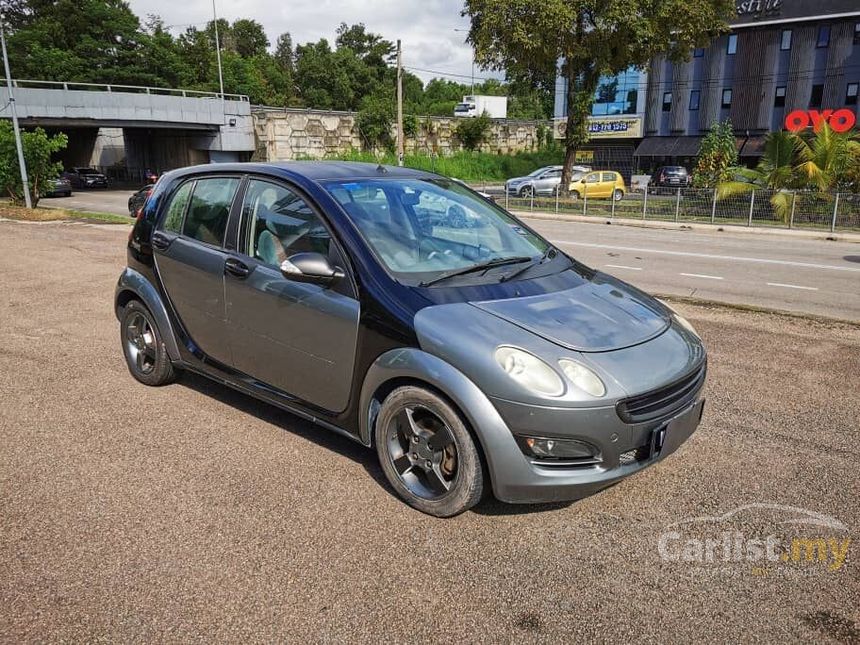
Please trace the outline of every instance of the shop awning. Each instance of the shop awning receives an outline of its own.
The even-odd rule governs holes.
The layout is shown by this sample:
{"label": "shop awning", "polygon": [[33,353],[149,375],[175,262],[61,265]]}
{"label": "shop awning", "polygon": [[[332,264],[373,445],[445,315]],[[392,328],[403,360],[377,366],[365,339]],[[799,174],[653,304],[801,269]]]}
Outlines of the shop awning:
{"label": "shop awning", "polygon": [[692,157],[697,155],[703,137],[685,136],[679,136],[677,137],[647,137],[638,146],[634,154],[636,156],[659,157]]}
{"label": "shop awning", "polygon": [[745,140],[742,147],[739,151],[739,156],[746,157],[760,157],[764,155],[766,140],[766,136],[752,136]]}

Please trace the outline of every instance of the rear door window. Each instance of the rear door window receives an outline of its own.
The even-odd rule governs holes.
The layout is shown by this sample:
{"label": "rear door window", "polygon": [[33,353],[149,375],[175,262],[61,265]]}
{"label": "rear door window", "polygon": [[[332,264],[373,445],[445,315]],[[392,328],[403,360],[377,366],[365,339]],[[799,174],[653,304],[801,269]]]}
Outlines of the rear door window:
{"label": "rear door window", "polygon": [[175,192],[171,198],[164,220],[162,228],[167,231],[173,232],[178,234],[181,233],[184,217],[190,198],[193,185],[193,181],[189,181],[181,185]]}
{"label": "rear door window", "polygon": [[606,172],[602,174],[602,181],[607,182],[615,182],[616,180],[616,174],[613,172]]}
{"label": "rear door window", "polygon": [[230,209],[239,184],[239,178],[215,177],[198,179],[195,184],[183,226],[182,233],[186,236],[211,245],[221,247],[223,243]]}

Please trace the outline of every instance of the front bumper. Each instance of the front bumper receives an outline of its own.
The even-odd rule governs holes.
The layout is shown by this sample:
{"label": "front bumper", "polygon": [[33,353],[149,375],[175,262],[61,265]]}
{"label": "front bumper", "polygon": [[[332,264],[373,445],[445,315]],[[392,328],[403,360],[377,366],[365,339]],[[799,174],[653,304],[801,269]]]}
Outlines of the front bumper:
{"label": "front bumper", "polygon": [[618,416],[614,407],[581,409],[540,407],[492,399],[493,404],[511,431],[517,434],[577,439],[594,446],[599,457],[599,463],[579,466],[557,466],[525,456],[511,434],[509,442],[497,437],[490,448],[493,452],[493,489],[497,498],[508,503],[532,503],[576,500],[597,492],[663,459],[677,450],[693,433],[699,425],[704,403],[697,394],[693,402],[667,420],[633,425],[624,423]]}

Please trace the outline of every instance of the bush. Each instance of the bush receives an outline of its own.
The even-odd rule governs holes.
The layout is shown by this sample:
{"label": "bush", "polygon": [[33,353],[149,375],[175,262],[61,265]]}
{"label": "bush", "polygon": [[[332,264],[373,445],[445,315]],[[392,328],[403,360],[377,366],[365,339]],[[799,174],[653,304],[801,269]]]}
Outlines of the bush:
{"label": "bush", "polygon": [[454,133],[466,150],[474,151],[486,140],[491,123],[490,119],[485,113],[477,117],[469,118],[462,118],[454,130]]}
{"label": "bush", "polygon": [[387,96],[370,95],[364,98],[355,119],[356,125],[367,149],[381,147],[391,150],[394,144],[391,134],[391,129],[394,118],[393,103]]}
{"label": "bush", "polygon": [[[67,135],[61,133],[49,137],[41,127],[31,131],[21,131],[22,144],[33,206],[38,203],[39,197],[47,182],[57,177],[62,170],[62,164],[51,160],[52,154],[64,149],[68,143]],[[21,178],[13,127],[9,120],[1,120],[0,125],[0,190],[11,197],[13,203],[20,204],[24,202],[23,184]]]}
{"label": "bush", "polygon": [[[515,176],[522,176],[542,166],[551,165],[560,165],[563,161],[563,151],[559,146],[552,149],[533,152],[523,152],[512,155],[498,155],[489,153],[460,151],[447,156],[433,156],[425,154],[406,154],[404,160],[404,166],[430,171],[467,181],[478,182],[500,182]],[[369,152],[353,150],[342,154],[332,155],[327,158],[349,161],[359,161],[397,165],[396,155],[389,153],[378,157]]]}
{"label": "bush", "polygon": [[730,168],[737,166],[738,162],[738,155],[735,138],[731,122],[727,120],[722,123],[714,123],[702,142],[693,176],[693,185],[698,188],[712,188],[731,179]]}

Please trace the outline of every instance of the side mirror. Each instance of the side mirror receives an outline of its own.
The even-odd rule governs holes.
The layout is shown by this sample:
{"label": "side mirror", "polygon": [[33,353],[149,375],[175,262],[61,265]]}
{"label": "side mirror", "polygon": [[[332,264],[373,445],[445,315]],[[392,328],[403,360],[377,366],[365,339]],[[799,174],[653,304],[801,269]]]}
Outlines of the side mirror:
{"label": "side mirror", "polygon": [[345,277],[345,273],[341,268],[332,266],[327,257],[319,253],[311,252],[293,254],[281,263],[280,268],[281,273],[288,279],[298,282],[321,284],[327,286]]}

